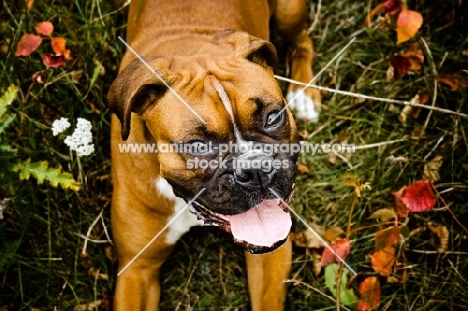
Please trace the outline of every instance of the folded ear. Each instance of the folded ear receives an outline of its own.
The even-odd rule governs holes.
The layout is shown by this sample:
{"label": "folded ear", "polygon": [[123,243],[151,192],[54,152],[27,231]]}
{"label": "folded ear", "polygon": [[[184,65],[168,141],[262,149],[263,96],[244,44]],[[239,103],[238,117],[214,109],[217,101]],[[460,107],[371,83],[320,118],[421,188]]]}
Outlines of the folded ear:
{"label": "folded ear", "polygon": [[278,62],[276,51],[272,43],[267,41],[250,35],[244,32],[231,30],[225,30],[216,34],[214,40],[217,41],[222,41],[224,40],[234,46],[236,55],[246,58],[251,61],[264,67],[269,67],[275,71],[276,71]]}
{"label": "folded ear", "polygon": [[[111,86],[107,98],[108,104],[111,111],[116,114],[121,123],[121,135],[123,140],[127,139],[130,133],[131,112],[142,114],[149,106],[154,104],[167,92],[167,88],[163,82],[157,78],[145,64],[138,59],[135,59],[121,72]],[[145,58],[145,61],[165,80],[167,69],[162,69],[162,61],[155,58]]]}

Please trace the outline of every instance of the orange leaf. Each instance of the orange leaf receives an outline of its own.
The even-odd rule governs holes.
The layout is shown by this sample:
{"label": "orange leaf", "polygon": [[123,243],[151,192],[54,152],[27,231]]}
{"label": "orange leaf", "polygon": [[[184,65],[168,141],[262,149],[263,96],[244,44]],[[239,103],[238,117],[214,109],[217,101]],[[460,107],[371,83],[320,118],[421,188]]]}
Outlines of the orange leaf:
{"label": "orange leaf", "polygon": [[399,44],[407,41],[414,37],[419,29],[422,25],[423,19],[422,15],[418,12],[406,9],[403,9],[400,13],[397,20],[397,25],[396,29],[397,35],[397,44]]}
{"label": "orange leaf", "polygon": [[367,27],[369,27],[372,19],[379,11],[385,7],[385,3],[381,3],[374,7],[374,8],[369,14],[366,18],[364,22],[364,25]]}
{"label": "orange leaf", "polygon": [[70,50],[66,49],[66,44],[67,40],[63,38],[59,37],[55,37],[57,38],[52,38],[51,42],[52,48],[55,54],[58,55],[62,55],[66,58],[64,59],[69,59],[70,57]]}
{"label": "orange leaf", "polygon": [[402,56],[406,57],[410,62],[411,66],[410,65],[410,70],[419,70],[421,69],[424,62],[424,56],[422,50],[419,46],[418,44],[411,44],[408,49]]}
{"label": "orange leaf", "polygon": [[393,226],[393,227],[378,231],[376,234],[375,239],[375,252],[377,252],[383,249],[388,246],[394,246],[398,240],[400,235],[400,230],[398,226]]}
{"label": "orange leaf", "polygon": [[439,74],[437,77],[437,81],[448,86],[449,86],[451,91],[457,91],[459,90],[465,92],[468,88],[468,76],[462,74],[458,72],[454,74]]}
{"label": "orange leaf", "polygon": [[393,192],[392,195],[393,195],[395,200],[394,209],[395,212],[398,217],[403,218],[407,217],[408,213],[408,209],[407,205],[403,202],[403,196],[406,190],[407,186],[403,186],[401,189],[396,192]]}
{"label": "orange leaf", "polygon": [[380,303],[380,284],[377,277],[372,276],[366,278],[359,286],[359,290],[360,296],[359,300],[357,304],[357,311],[367,311],[378,306]]}
{"label": "orange leaf", "polygon": [[54,27],[52,23],[47,21],[43,21],[45,22],[38,23],[35,27],[35,30],[40,34],[44,35],[45,36],[49,36],[52,34]]}
{"label": "orange leaf", "polygon": [[53,68],[57,68],[65,66],[65,59],[63,55],[53,55],[49,53],[47,53],[43,55],[43,63],[48,67]]}
{"label": "orange leaf", "polygon": [[28,12],[30,11],[34,3],[34,0],[25,0],[27,11]]}
{"label": "orange leaf", "polygon": [[[344,260],[349,253],[350,251],[350,244],[349,240],[345,239],[337,239],[335,244],[331,244],[330,247]],[[320,264],[323,267],[328,265],[339,261],[336,256],[331,250],[326,247],[325,248],[323,252]]]}
{"label": "orange leaf", "polygon": [[402,199],[403,203],[407,205],[410,212],[419,212],[430,211],[436,205],[436,200],[432,190],[431,184],[425,180],[421,180],[413,183],[408,186],[404,195]]}
{"label": "orange leaf", "polygon": [[383,249],[377,252],[372,255],[371,262],[373,268],[375,272],[380,274],[381,276],[388,277],[392,271],[393,265],[395,261],[395,255],[394,257],[395,250],[393,246],[388,246]]}
{"label": "orange leaf", "polygon": [[303,164],[299,163],[297,163],[296,166],[298,171],[303,174],[308,174],[309,172],[309,170],[307,166]]}
{"label": "orange leaf", "polygon": [[21,38],[18,44],[15,54],[15,56],[28,56],[37,49],[40,45],[42,41],[42,38],[36,35],[30,34],[24,34]]}

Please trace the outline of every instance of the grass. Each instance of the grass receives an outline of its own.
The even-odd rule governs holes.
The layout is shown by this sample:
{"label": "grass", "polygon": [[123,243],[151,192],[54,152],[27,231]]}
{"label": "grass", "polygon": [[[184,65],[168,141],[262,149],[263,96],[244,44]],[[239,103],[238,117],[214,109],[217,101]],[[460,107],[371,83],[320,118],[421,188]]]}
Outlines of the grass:
{"label": "grass", "polygon": [[[0,310],[79,310],[78,306],[101,300],[103,310],[109,310],[116,274],[113,246],[109,243],[87,243],[86,256],[82,256],[84,236],[101,211],[104,217],[91,230],[91,239],[106,240],[105,230],[111,231],[109,215],[111,190],[109,159],[109,113],[104,99],[115,76],[124,50],[115,38],[124,34],[124,14],[109,3],[94,1],[56,1],[52,4],[36,0],[28,15],[21,1],[6,5],[1,12],[0,87],[3,92],[10,83],[19,87],[18,98],[7,111],[17,115],[1,138],[17,152],[0,152],[0,200],[10,198],[0,224]],[[353,228],[359,228],[376,224],[368,216],[378,209],[393,205],[392,192],[422,177],[425,164],[438,154],[444,158],[435,187],[440,194],[436,211],[411,215],[408,226],[411,231],[431,223],[446,227],[451,235],[445,252],[437,253],[438,242],[428,232],[410,237],[404,250],[411,272],[405,284],[389,283],[381,278],[382,310],[461,310],[468,304],[468,247],[467,234],[454,217],[467,227],[468,212],[467,119],[424,109],[416,120],[409,118],[404,125],[398,119],[402,106],[329,93],[323,93],[323,112],[318,125],[298,124],[302,138],[311,142],[346,141],[361,145],[381,143],[379,147],[360,149],[345,160],[324,154],[300,156],[299,162],[309,167],[309,173],[297,176],[297,191],[291,206],[308,221],[327,228],[337,226],[345,228],[355,192],[338,178],[346,173],[353,173],[362,182],[370,182],[373,189],[364,191],[352,215]],[[467,10],[456,1],[439,2],[426,0],[408,1],[408,6],[424,15],[424,24],[413,42],[426,43],[424,67],[391,83],[387,81],[388,57],[406,50],[408,44],[396,45],[394,33],[391,29],[368,29],[363,26],[365,15],[379,2],[336,0],[323,1],[319,19],[312,34],[316,51],[314,70],[318,73],[354,35],[358,39],[321,77],[321,85],[377,97],[409,100],[421,89],[429,93],[428,104],[466,114],[466,91],[452,92],[442,85],[435,86],[434,71],[447,74],[468,70],[466,31]],[[248,310],[248,303],[243,254],[228,235],[215,228],[195,228],[182,239],[163,268],[162,310]],[[313,250],[294,247],[293,280],[288,286],[287,310],[334,310],[335,306],[333,295],[326,287],[322,273],[316,277],[313,272]],[[47,40],[30,57],[14,57],[18,39],[25,33],[33,33],[35,24],[45,20],[54,22],[54,36],[65,37],[73,56],[65,68],[45,71],[45,84],[32,83],[31,74],[44,68],[40,55],[51,51]],[[95,154],[77,159],[59,137],[54,137],[49,129],[52,121],[63,116],[75,122],[81,116],[92,122]],[[84,184],[79,192],[52,187],[48,181],[38,185],[35,179],[21,180],[11,169],[14,164],[28,159],[32,162],[47,161],[50,167],[61,167]],[[358,272],[371,273],[369,255],[373,253],[375,228],[367,228],[352,234],[352,250],[346,261]],[[390,155],[407,158],[407,162],[390,163],[387,159]],[[292,231],[300,231],[304,227],[296,220]],[[287,55],[283,45],[279,42],[279,55]],[[453,215],[445,208],[442,199],[450,205]],[[384,144],[395,139],[402,142]],[[96,270],[105,275],[97,278]]]}

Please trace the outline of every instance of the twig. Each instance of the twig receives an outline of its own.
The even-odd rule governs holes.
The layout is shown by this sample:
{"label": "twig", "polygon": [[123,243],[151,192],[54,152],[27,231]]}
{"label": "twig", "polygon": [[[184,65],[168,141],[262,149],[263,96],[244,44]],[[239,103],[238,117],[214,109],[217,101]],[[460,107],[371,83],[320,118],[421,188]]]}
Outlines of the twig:
{"label": "twig", "polygon": [[368,144],[356,146],[354,147],[356,151],[357,150],[367,149],[374,148],[387,145],[392,144],[399,142],[404,142],[408,140],[400,139],[400,140],[386,141],[375,143]]}
{"label": "twig", "polygon": [[468,233],[468,229],[461,223],[450,208],[450,205],[446,203],[446,202],[443,198],[439,193],[435,187],[434,187],[431,183],[432,187],[437,194],[437,195],[442,202],[445,206],[446,210],[449,211],[453,218],[461,228],[463,228],[464,231]]}
{"label": "twig", "polygon": [[[429,106],[420,104],[412,103],[409,101],[404,101],[386,98],[382,98],[360,94],[351,92],[334,89],[326,87],[310,84],[309,87],[333,93],[359,98],[378,101],[404,105],[426,109],[459,116],[464,118],[468,118],[468,114],[461,113],[446,109],[433,106]],[[276,75],[275,76],[276,79],[304,86],[308,84],[280,76]]]}
{"label": "twig", "polygon": [[[437,75],[437,70],[433,59],[432,54],[428,45],[424,38],[420,36],[421,41],[422,41],[428,57],[428,61],[431,67],[432,71],[433,78],[434,84],[433,88],[434,88],[433,92],[432,101],[431,107],[434,108],[436,103],[437,97],[437,90],[438,86]],[[432,110],[430,110],[428,114],[425,122],[422,128],[421,134],[421,138],[430,120],[430,118],[432,114]]]}
{"label": "twig", "polygon": [[[317,4],[317,10],[314,15],[314,19],[311,25],[308,29],[307,31],[307,35],[311,35],[309,34],[314,30],[318,23],[320,17],[321,9],[321,2],[323,1],[319,0]],[[311,5],[311,13],[313,7],[311,3]]]}
{"label": "twig", "polygon": [[458,255],[468,255],[468,252],[452,251],[444,251],[440,252],[436,250],[425,250],[411,249],[408,251],[416,253],[429,254],[441,254]]}
{"label": "twig", "polygon": [[[97,223],[98,221],[102,216],[102,210],[97,217],[93,222],[91,225],[88,229],[85,239],[82,251],[83,256],[84,255],[86,254],[87,244],[88,240],[90,240],[89,237],[91,233],[92,230]],[[81,235],[74,233],[77,235],[81,236]],[[101,243],[103,242],[98,242]]]}

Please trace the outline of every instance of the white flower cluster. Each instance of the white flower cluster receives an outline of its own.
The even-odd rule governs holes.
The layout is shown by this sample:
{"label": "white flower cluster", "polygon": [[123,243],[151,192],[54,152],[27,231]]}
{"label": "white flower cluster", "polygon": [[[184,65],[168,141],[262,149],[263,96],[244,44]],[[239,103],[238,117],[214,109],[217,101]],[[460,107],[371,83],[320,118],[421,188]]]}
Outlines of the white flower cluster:
{"label": "white flower cluster", "polygon": [[71,126],[71,125],[68,120],[68,119],[62,117],[62,118],[59,119],[54,121],[52,125],[52,127],[53,135],[56,136],[64,131]]}
{"label": "white flower cluster", "polygon": [[[92,144],[92,135],[91,131],[92,127],[91,123],[87,120],[82,118],[77,118],[77,126],[72,135],[67,137],[64,141],[66,145],[68,145],[71,150],[76,151],[78,156],[84,156],[92,154],[94,151],[94,144]],[[52,128],[54,136],[57,129],[64,129],[56,134],[63,132],[63,130],[70,126],[67,119],[62,118],[53,122]],[[65,127],[61,126],[67,122],[68,126]],[[57,125],[55,128],[54,125],[57,121]]]}

